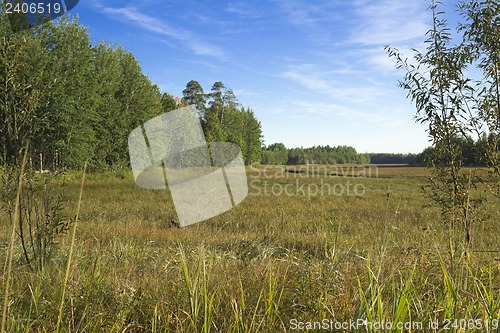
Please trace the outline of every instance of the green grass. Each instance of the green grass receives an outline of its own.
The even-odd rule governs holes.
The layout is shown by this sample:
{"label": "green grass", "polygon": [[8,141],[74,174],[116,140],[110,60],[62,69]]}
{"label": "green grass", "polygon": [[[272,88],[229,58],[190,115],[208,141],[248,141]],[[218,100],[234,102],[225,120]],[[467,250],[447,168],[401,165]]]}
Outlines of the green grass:
{"label": "green grass", "polygon": [[[176,213],[168,191],[143,190],[136,186],[131,176],[89,175],[85,183],[75,243],[67,283],[64,289],[72,233],[59,238],[59,247],[41,271],[31,271],[23,264],[20,245],[16,243],[7,316],[7,332],[52,332],[57,328],[59,309],[64,294],[60,332],[290,332],[293,319],[300,322],[366,320],[373,322],[423,322],[425,327],[438,319],[441,326],[437,331],[460,332],[459,328],[442,329],[446,319],[489,321],[491,327],[480,329],[474,324],[462,331],[495,332],[494,324],[500,315],[500,254],[499,209],[499,203],[480,185],[473,196],[486,199],[472,225],[471,260],[467,262],[450,249],[448,226],[440,219],[440,212],[421,190],[429,170],[409,167],[381,169],[379,178],[333,176],[327,171],[313,171],[305,173],[280,173],[283,168],[275,167],[264,175],[262,167],[249,169],[249,180],[261,195],[250,195],[234,209],[204,222],[181,229],[172,226],[176,220]],[[305,192],[291,196],[264,194],[263,185],[278,187],[298,183],[307,187],[363,185],[365,195],[322,195]],[[77,175],[66,176],[67,216],[75,215],[81,180]],[[11,228],[3,211],[0,220],[1,258],[4,262]],[[359,331],[377,331],[372,327],[360,327]],[[0,281],[5,286],[5,269]]]}

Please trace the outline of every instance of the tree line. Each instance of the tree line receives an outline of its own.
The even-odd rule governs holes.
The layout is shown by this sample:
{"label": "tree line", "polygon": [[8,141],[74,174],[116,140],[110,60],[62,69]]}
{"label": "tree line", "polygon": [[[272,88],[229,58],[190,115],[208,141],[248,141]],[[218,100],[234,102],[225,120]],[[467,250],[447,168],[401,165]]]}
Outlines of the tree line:
{"label": "tree line", "polygon": [[[470,136],[456,135],[450,140],[456,149],[456,161],[461,165],[470,167],[471,166],[484,167],[488,166],[488,160],[487,156],[488,150],[494,143],[495,138],[493,133],[488,134],[484,133],[476,141]],[[434,159],[436,151],[435,150],[435,146],[429,146],[421,152],[417,154],[401,154],[379,153],[370,153],[371,164],[406,164],[418,166],[434,166],[435,164]]]}
{"label": "tree line", "polygon": [[[456,158],[460,165],[467,166],[481,166],[485,167],[489,166],[488,151],[490,147],[494,145],[495,137],[493,133],[488,134],[484,133],[479,139],[475,140],[470,136],[457,136],[450,140],[457,149],[457,154]],[[416,165],[433,166],[433,159],[436,152],[435,146],[430,146],[425,149],[419,154],[415,156],[415,161]]]}
{"label": "tree line", "polygon": [[128,136],[131,131],[153,117],[188,104],[197,104],[208,141],[228,141],[240,144],[246,163],[260,161],[261,127],[252,110],[237,103],[236,96],[220,82],[215,84],[211,94],[202,96],[193,87],[193,81],[189,82],[182,99],[161,91],[143,72],[136,58],[122,47],[110,45],[103,41],[93,46],[87,28],[79,24],[78,20],[66,16],[59,19],[57,23],[52,22],[19,31],[2,10],[0,19],[0,165],[14,165],[19,163],[21,149],[29,142],[29,162],[34,168],[43,170],[80,169],[86,161],[93,170],[125,167],[129,166],[128,145]]}
{"label": "tree line", "polygon": [[[311,163],[312,164],[404,164],[416,166],[433,166],[433,158],[435,151],[435,146],[426,147],[421,153],[370,153],[360,154],[353,147],[345,146],[330,147],[329,145],[325,146],[316,146],[309,148],[286,148],[283,143],[275,143],[270,145],[262,147],[262,164],[273,165],[295,165]],[[455,145],[459,147],[457,158],[463,166],[488,166],[487,152],[494,139],[493,134],[483,134],[479,139],[475,140],[470,136],[456,136],[453,140]]]}
{"label": "tree line", "polygon": [[330,147],[329,145],[325,146],[316,146],[309,148],[286,148],[284,144],[280,143],[275,143],[268,146],[264,146],[262,152],[262,164],[287,165],[308,164],[306,163],[315,164],[370,164],[370,158],[369,154],[361,154],[357,152],[355,148],[347,146],[340,146]]}

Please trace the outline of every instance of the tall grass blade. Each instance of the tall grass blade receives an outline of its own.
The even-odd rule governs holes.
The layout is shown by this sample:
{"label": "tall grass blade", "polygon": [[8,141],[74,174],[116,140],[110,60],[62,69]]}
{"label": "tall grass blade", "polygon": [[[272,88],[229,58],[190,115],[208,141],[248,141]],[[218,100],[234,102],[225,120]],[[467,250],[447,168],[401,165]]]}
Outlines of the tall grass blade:
{"label": "tall grass blade", "polygon": [[74,247],[76,235],[76,232],[78,221],[81,205],[83,195],[83,191],[86,173],[87,163],[85,163],[83,172],[78,204],[77,205],[77,209],[73,229],[70,248],[67,264],[64,282],[63,281],[63,286],[60,305],[59,309],[58,320],[56,326],[56,332],[59,332],[60,327],[62,320],[62,314],[64,305],[65,293],[68,281]]}
{"label": "tall grass blade", "polygon": [[9,246],[9,250],[7,270],[7,275],[5,284],[4,301],[2,320],[1,333],[5,332],[5,328],[7,316],[7,312],[9,296],[10,281],[11,277],[13,255],[14,247],[14,243],[16,231],[16,225],[20,219],[19,212],[20,201],[23,182],[23,177],[25,166],[27,161],[27,157],[29,148],[29,142],[28,140],[24,151],[24,155],[20,170],[14,213],[14,216],[12,225],[12,229]]}

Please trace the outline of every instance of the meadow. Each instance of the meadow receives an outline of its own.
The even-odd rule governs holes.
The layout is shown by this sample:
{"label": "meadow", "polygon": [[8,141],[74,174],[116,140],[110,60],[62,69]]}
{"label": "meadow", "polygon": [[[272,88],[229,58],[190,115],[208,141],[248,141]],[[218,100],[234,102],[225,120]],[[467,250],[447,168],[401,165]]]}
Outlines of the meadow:
{"label": "meadow", "polygon": [[[471,196],[480,199],[473,222],[469,257],[465,258],[450,241],[451,231],[440,210],[425,192],[429,170],[425,168],[402,166],[381,167],[331,166],[263,167],[248,167],[249,196],[234,209],[211,219],[185,228],[176,228],[176,213],[168,191],[145,190],[137,187],[130,173],[88,174],[85,181],[68,277],[66,273],[71,244],[73,225],[55,239],[55,244],[43,265],[26,265],[20,241],[16,238],[5,327],[7,332],[331,332],[498,332],[500,325],[500,222],[499,201],[488,192],[485,184],[479,184]],[[72,221],[78,208],[81,174],[71,173],[56,176],[47,185],[52,191],[63,194],[63,216]],[[1,260],[6,263],[11,227],[4,199],[0,221]],[[2,289],[0,299],[4,301],[7,263],[0,278]]]}

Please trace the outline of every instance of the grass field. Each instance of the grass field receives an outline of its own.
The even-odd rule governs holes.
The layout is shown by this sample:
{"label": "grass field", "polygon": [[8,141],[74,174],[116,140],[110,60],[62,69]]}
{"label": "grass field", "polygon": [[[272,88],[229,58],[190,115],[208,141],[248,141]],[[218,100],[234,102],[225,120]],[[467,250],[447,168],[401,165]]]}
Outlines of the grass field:
{"label": "grass field", "polygon": [[[90,174],[85,182],[75,243],[62,309],[60,332],[290,332],[375,331],[392,323],[394,332],[497,332],[500,325],[500,204],[480,183],[472,196],[484,199],[472,224],[471,258],[468,262],[450,248],[450,228],[441,217],[440,210],[422,191],[430,170],[423,168],[394,166],[368,169],[310,166],[306,170],[298,167],[249,167],[249,196],[234,209],[204,222],[181,229],[175,227],[176,214],[169,192],[139,189],[130,174],[114,175]],[[71,237],[71,231],[57,238],[58,245],[42,269],[31,269],[24,263],[20,243],[16,241],[6,325],[7,332],[53,332],[57,330]],[[53,180],[53,186],[64,180],[65,211],[68,218],[75,214],[80,188],[80,175],[62,175]],[[11,228],[7,214],[2,211],[0,222],[1,259],[5,262]],[[6,271],[4,265],[1,281],[3,301]]]}

